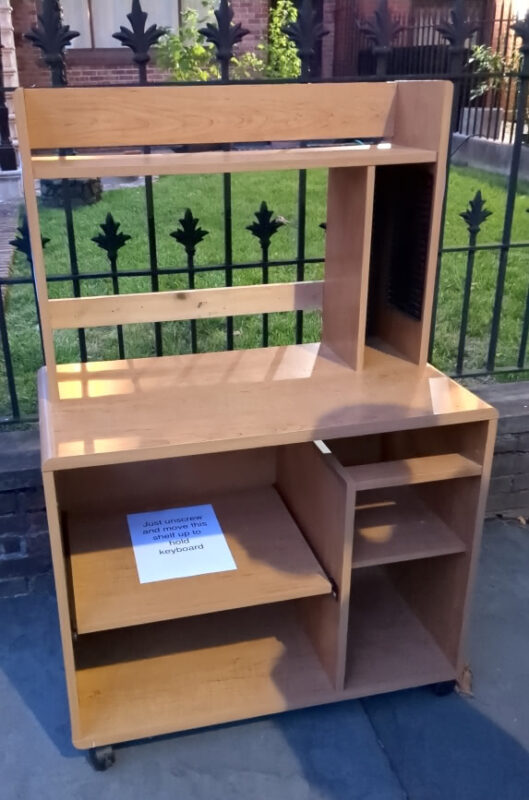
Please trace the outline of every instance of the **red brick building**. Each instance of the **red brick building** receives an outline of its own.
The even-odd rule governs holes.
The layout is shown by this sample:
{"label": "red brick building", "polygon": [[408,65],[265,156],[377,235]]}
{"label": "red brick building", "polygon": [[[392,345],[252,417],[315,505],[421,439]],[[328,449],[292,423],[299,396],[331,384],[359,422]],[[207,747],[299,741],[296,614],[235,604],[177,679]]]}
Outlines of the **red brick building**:
{"label": "red brick building", "polygon": [[[110,36],[125,22],[132,0],[62,0],[65,22],[82,34],[74,42],[67,55],[69,84],[76,85],[135,82],[138,72],[131,63],[131,53]],[[322,76],[328,77],[334,74],[346,74],[350,68],[352,43],[357,18],[371,16],[379,0],[314,0],[324,25],[329,31],[322,44]],[[49,77],[38,53],[22,35],[35,23],[39,0],[11,0],[20,83],[24,86],[47,85]],[[232,0],[235,18],[252,32],[244,41],[244,49],[254,49],[258,42],[266,39],[270,0]],[[150,21],[173,27],[178,26],[178,13],[183,4],[200,8],[200,0],[142,0],[143,8],[149,13]],[[390,0],[391,10],[397,15],[423,14],[435,9],[448,11],[453,0]],[[467,7],[481,16],[494,17],[495,0],[467,0]],[[150,66],[150,79],[163,78],[155,66]]]}

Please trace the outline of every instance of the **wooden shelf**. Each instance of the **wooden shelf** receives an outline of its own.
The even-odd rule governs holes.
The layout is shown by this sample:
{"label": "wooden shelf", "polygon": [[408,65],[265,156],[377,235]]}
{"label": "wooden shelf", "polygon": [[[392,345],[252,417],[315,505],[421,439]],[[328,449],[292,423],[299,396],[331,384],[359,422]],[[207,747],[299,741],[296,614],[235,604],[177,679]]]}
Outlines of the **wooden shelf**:
{"label": "wooden shelf", "polygon": [[370,491],[363,493],[357,500],[353,553],[353,568],[366,567],[465,552],[465,545],[458,537],[417,495],[418,494],[406,486],[398,489]]}
{"label": "wooden shelf", "polygon": [[210,498],[237,566],[237,570],[143,584],[139,582],[125,513],[69,515],[67,524],[71,556],[71,572],[75,603],[76,626],[79,634],[225,610],[326,594],[331,592],[330,584],[275,489],[270,486]]}
{"label": "wooden shelf", "polygon": [[480,475],[482,470],[479,464],[457,453],[404,459],[393,461],[383,461],[371,464],[365,464],[346,467],[346,472],[353,480],[357,491],[433,482]]}
{"label": "wooden shelf", "polygon": [[124,741],[263,715],[336,699],[328,679],[309,642],[298,623],[292,605],[287,603],[258,609],[245,609],[173,622],[141,627],[141,634],[132,628],[80,637],[76,646],[76,679],[79,702],[79,728],[74,733],[74,744],[81,748],[111,742]]}
{"label": "wooden shelf", "polygon": [[385,142],[380,144],[276,149],[257,149],[226,152],[212,151],[189,153],[175,153],[167,152],[145,155],[140,153],[124,154],[103,154],[68,156],[32,157],[33,177],[40,179],[58,178],[123,177],[151,175],[230,173],[308,168],[323,168],[420,163],[434,163],[438,155],[435,151],[414,147],[407,147]]}
{"label": "wooden shelf", "polygon": [[380,351],[367,349],[364,370],[356,373],[321,344],[302,345],[58,366],[59,400],[48,399],[46,373],[41,371],[39,388],[43,467],[44,471],[275,445],[412,428],[489,419],[496,413],[483,401],[432,367],[421,367]]}
{"label": "wooden shelf", "polygon": [[348,648],[345,691],[353,696],[361,696],[456,679],[455,668],[451,665],[430,634],[422,625],[382,571],[365,570],[353,574],[351,593]]}

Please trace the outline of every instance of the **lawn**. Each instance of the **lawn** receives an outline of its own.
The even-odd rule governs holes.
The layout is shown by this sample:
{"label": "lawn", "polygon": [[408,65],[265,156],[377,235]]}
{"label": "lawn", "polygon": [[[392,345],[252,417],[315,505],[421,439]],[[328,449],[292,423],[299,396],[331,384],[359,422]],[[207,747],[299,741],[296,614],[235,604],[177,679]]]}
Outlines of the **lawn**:
{"label": "lawn", "polygon": [[[170,235],[188,206],[209,234],[197,248],[196,266],[220,264],[224,261],[222,182],[220,176],[182,176],[161,178],[154,187],[157,250],[160,269],[186,265],[185,251]],[[297,229],[297,174],[292,172],[233,175],[234,262],[259,261],[259,242],[246,230],[262,200],[287,222],[272,239],[270,260],[289,260],[296,257]],[[107,190],[99,204],[75,210],[74,219],[80,272],[108,271],[105,252],[91,241],[109,210],[121,224],[123,232],[133,237],[120,252],[118,268],[124,270],[147,270],[149,263],[144,191],[141,187]],[[32,287],[13,286],[7,298],[7,319],[22,414],[35,412],[35,374],[41,359]],[[500,241],[505,201],[505,179],[472,170],[454,167],[451,174],[445,245],[464,245],[468,240],[467,228],[458,215],[480,188],[493,215],[484,223],[480,243]],[[465,254],[446,254],[442,269],[434,363],[444,370],[454,369],[466,262]],[[481,368],[486,355],[499,252],[477,253],[467,340],[466,370]],[[529,251],[513,250],[509,260],[498,355],[498,366],[515,364],[529,275]],[[319,226],[325,218],[325,171],[310,171],[308,179],[306,256],[321,257],[324,250],[324,233]],[[64,274],[70,271],[63,211],[42,208],[42,232],[50,241],[45,251],[48,274]],[[87,330],[87,343],[89,359],[110,359],[118,357],[116,329]],[[146,356],[154,353],[153,326],[124,326],[126,356]],[[199,350],[224,349],[226,340],[224,320],[206,320],[197,322]],[[238,317],[234,322],[236,348],[260,346],[262,321],[257,317]],[[188,352],[190,347],[189,323],[163,323],[164,353]],[[529,186],[520,186],[515,212],[514,241],[529,240]],[[293,313],[270,315],[270,344],[284,344],[294,340],[295,321]],[[77,333],[63,330],[56,335],[58,361],[68,363],[79,359]],[[149,277],[120,278],[120,290],[124,293],[150,290]],[[82,281],[82,290],[85,296],[112,292],[110,280]],[[223,271],[196,274],[196,288],[225,284]],[[319,315],[305,314],[304,341],[313,341],[319,337]],[[241,285],[261,282],[261,270],[234,270],[234,283]],[[187,287],[187,275],[161,276],[161,290]],[[270,282],[295,279],[295,267],[277,267],[270,270]],[[50,297],[71,296],[70,283],[50,283]],[[0,362],[0,417],[10,411]],[[27,275],[28,267],[18,253],[13,266],[14,275]],[[323,267],[316,265],[306,267],[306,278],[320,278]]]}

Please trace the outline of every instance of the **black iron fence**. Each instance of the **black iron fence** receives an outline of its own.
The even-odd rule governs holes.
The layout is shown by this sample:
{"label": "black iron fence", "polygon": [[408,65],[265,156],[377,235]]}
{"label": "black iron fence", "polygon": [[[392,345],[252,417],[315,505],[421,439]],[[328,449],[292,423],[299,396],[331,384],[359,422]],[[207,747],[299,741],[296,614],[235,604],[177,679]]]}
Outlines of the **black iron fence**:
{"label": "black iron fence", "polygon": [[[491,217],[486,189],[478,187],[463,198],[456,236],[452,235],[453,220],[445,201],[445,225],[440,249],[436,307],[437,317],[432,332],[431,358],[439,366],[457,376],[523,373],[527,369],[526,354],[529,327],[529,237],[520,236],[520,203],[528,202],[518,190],[526,132],[529,80],[529,18],[515,22],[510,9],[502,8],[498,21],[479,23],[460,0],[455,5],[425,17],[410,33],[408,22],[392,17],[386,0],[382,0],[373,19],[355,21],[356,55],[360,68],[347,80],[384,80],[396,78],[449,77],[455,86],[452,128],[460,131],[473,86],[487,87],[479,97],[493,98],[491,109],[503,108],[502,129],[496,126],[493,133],[509,147],[509,169]],[[162,263],[153,178],[147,177],[142,185],[144,208],[144,232],[127,228],[127,217],[119,219],[105,208],[101,211],[100,232],[91,237],[92,254],[103,250],[109,269],[95,271],[89,268],[93,262],[76,224],[76,200],[78,191],[99,195],[100,188],[65,180],[42,189],[61,200],[69,270],[49,271],[49,286],[69,286],[74,297],[91,292],[95,284],[117,294],[129,278],[148,280],[152,291],[158,291],[168,275],[192,288],[207,274],[218,285],[232,285],[239,270],[248,270],[266,284],[273,269],[293,270],[299,282],[322,267],[323,255],[308,248],[307,237],[324,219],[308,218],[308,174],[303,170],[297,175],[294,253],[287,260],[269,257],[277,232],[292,221],[274,214],[268,206],[273,197],[256,204],[254,222],[249,208],[243,221],[235,215],[231,175],[222,175],[222,263],[217,256],[204,264],[198,256],[210,236],[190,204],[170,234],[181,258],[170,267]],[[34,418],[34,375],[41,362],[36,303],[27,301],[34,288],[31,253],[24,215],[12,246],[19,252],[16,271],[0,278],[0,422],[12,423]],[[41,51],[55,87],[67,86],[65,48],[77,35],[63,20],[59,0],[43,0],[41,17],[27,38]],[[308,0],[298,3],[298,18],[284,29],[300,57],[300,81],[317,81],[318,54],[325,31],[321,22],[321,9]],[[153,47],[163,35],[163,29],[150,24],[139,0],[133,0],[127,23],[114,36],[130,51],[140,85],[146,85]],[[235,20],[228,0],[221,0],[212,22],[203,27],[203,35],[215,48],[221,83],[230,82],[233,53],[248,32]],[[509,325],[515,327],[516,352],[502,346],[501,329],[506,289],[513,257],[518,258],[516,320],[509,304]],[[71,361],[99,358],[105,355],[87,344],[87,333],[82,330],[63,348]],[[211,349],[211,341],[202,342],[199,326],[193,320],[185,330],[180,326],[181,341],[176,352]],[[503,49],[504,61],[469,63],[472,45],[488,41]],[[241,345],[233,319],[226,319],[215,331],[215,347],[233,348]],[[298,343],[312,337],[315,323],[299,311],[287,336]],[[245,229],[257,244],[258,259],[237,259],[238,231]],[[123,252],[141,238],[145,243],[145,265],[123,266]],[[117,358],[138,356],[120,326],[112,333]],[[152,355],[168,352],[162,324],[155,324],[152,331]],[[480,355],[476,361],[473,309],[476,304],[487,322],[479,335]],[[268,345],[271,339],[270,319],[264,317],[253,346]],[[0,87],[0,122],[3,148],[13,148],[4,122],[4,92]],[[491,224],[501,216],[497,241],[484,242]],[[448,319],[443,317],[447,296],[457,299]],[[57,227],[49,231],[43,226],[53,248]],[[17,302],[17,292],[25,292],[26,303]],[[482,99],[473,109],[487,108]],[[22,372],[30,376],[29,384],[23,380]]]}

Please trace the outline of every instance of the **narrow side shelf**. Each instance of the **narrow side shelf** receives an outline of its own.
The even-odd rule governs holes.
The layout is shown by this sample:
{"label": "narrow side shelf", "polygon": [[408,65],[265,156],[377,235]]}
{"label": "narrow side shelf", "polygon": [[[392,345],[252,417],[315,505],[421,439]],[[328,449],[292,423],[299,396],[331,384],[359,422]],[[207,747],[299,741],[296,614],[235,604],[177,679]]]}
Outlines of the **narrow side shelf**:
{"label": "narrow side shelf", "polygon": [[381,461],[377,463],[357,465],[346,467],[347,474],[353,479],[357,491],[380,488],[417,484],[480,475],[482,470],[479,464],[457,453],[403,459],[395,461]]}
{"label": "narrow side shelf", "polygon": [[210,498],[237,566],[237,570],[143,584],[139,582],[125,513],[111,513],[99,516],[90,514],[69,515],[67,523],[71,557],[71,569],[77,629],[79,634],[262,604],[327,594],[332,590],[329,582],[275,489],[271,485]]}
{"label": "narrow side shelf", "polygon": [[466,546],[453,531],[420,498],[416,492],[406,486],[388,490],[375,490],[363,492],[358,498],[356,511],[353,556],[353,569],[465,552]]}
{"label": "narrow side shelf", "polygon": [[455,670],[430,634],[423,626],[392,584],[384,569],[358,571],[353,580],[350,610],[347,664],[345,690],[351,696],[363,696],[432,683],[448,681],[456,677]]}
{"label": "narrow side shelf", "polygon": [[329,680],[296,618],[294,604],[287,603],[264,608],[230,611],[220,615],[209,615],[141,627],[141,635],[133,628],[79,637],[76,647],[77,672],[76,677],[79,702],[79,729],[74,741],[77,748],[124,741],[263,715],[337,699]]}

